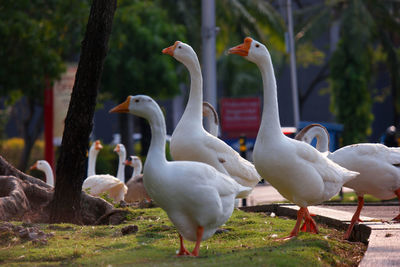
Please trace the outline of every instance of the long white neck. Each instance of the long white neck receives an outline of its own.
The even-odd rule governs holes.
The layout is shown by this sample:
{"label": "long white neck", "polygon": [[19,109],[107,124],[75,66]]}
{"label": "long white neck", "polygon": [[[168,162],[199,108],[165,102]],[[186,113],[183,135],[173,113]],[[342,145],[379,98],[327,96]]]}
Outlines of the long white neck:
{"label": "long white neck", "polygon": [[270,140],[275,138],[284,136],[282,132],[280,124],[278,104],[277,95],[277,88],[274,71],[270,55],[266,55],[265,59],[261,63],[257,64],[260,70],[262,77],[263,83],[264,99],[261,124],[259,129],[258,136],[262,136]]}
{"label": "long white neck", "polygon": [[95,175],[95,168],[97,156],[99,152],[99,150],[97,150],[93,147],[91,147],[89,151],[88,163],[87,176],[88,177],[94,175]]}
{"label": "long white neck", "polygon": [[182,62],[187,68],[190,74],[190,78],[191,82],[190,87],[189,99],[182,117],[180,121],[185,121],[185,123],[190,123],[191,125],[195,125],[203,128],[202,123],[202,112],[203,90],[203,86],[202,75],[200,65],[197,56],[194,56],[190,62]]}
{"label": "long white neck", "polygon": [[315,137],[317,139],[316,148],[318,151],[323,152],[327,152],[329,149],[329,137],[325,130],[323,128],[319,127],[313,127],[315,128],[311,128],[306,134],[310,136],[309,140],[311,140]]}
{"label": "long white neck", "polygon": [[219,125],[214,122],[214,119],[211,114],[210,117],[208,117],[206,121],[207,121],[207,126],[209,130],[209,133],[213,135],[214,136],[218,137],[219,129]]}
{"label": "long white neck", "polygon": [[151,141],[146,161],[145,166],[145,170],[149,161],[156,165],[160,165],[167,162],[165,154],[166,136],[166,127],[164,118],[160,108],[156,108],[146,119],[147,119],[150,125],[151,131]]}
{"label": "long white neck", "polygon": [[133,178],[139,175],[140,173],[141,175],[142,165],[141,161],[135,161],[135,164],[133,166],[134,169],[132,174],[132,178]]}
{"label": "long white neck", "polygon": [[42,170],[45,174],[46,179],[46,183],[49,185],[54,187],[54,177],[53,172],[50,165],[46,162],[45,163],[44,161],[43,166],[39,167],[38,169]]}
{"label": "long white neck", "polygon": [[117,173],[117,177],[121,182],[125,183],[125,167],[124,163],[126,158],[126,154],[125,150],[123,150],[118,153],[119,155],[119,160]]}

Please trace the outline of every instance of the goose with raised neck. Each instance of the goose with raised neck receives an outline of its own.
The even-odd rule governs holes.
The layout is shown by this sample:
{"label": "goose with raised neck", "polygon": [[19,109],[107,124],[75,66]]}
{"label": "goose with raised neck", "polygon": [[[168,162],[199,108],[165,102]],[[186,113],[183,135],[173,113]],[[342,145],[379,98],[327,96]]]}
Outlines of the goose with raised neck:
{"label": "goose with raised neck", "polygon": [[315,137],[316,141],[316,145],[315,148],[322,153],[327,156],[330,154],[329,150],[329,146],[330,140],[329,133],[325,127],[319,124],[313,124],[309,124],[296,134],[295,139],[301,141],[311,144],[311,143]]}
{"label": "goose with raised neck", "polygon": [[253,164],[243,158],[232,148],[223,141],[217,137],[212,135],[205,130],[202,124],[202,108],[203,98],[202,77],[200,65],[195,51],[189,45],[177,40],[174,45],[164,49],[162,52],[171,56],[186,66],[189,72],[191,81],[189,99],[181,119],[175,129],[172,135],[170,144],[171,154],[174,160],[186,160],[202,162],[211,165],[219,171],[230,176],[241,185],[252,187],[258,184],[261,179]]}
{"label": "goose with raised neck", "polygon": [[122,144],[117,144],[115,148],[114,147],[114,152],[116,152],[117,153],[119,158],[118,163],[117,176],[116,176],[121,182],[125,183],[125,163],[124,165],[126,158],[126,150],[124,145]]}
{"label": "goose with raised neck", "polygon": [[219,133],[219,121],[218,114],[214,107],[208,102],[203,101],[203,117],[207,126],[208,130],[208,132],[214,136],[218,137]]}
{"label": "goose with raised neck", "polygon": [[54,175],[51,167],[49,163],[45,160],[37,160],[30,168],[30,170],[37,169],[43,171],[45,174],[46,179],[46,183],[51,186],[54,187]]}
{"label": "goose with raised neck", "polygon": [[137,156],[131,156],[125,161],[125,165],[130,166],[134,169],[133,170],[132,176],[126,184],[128,188],[128,192],[125,196],[125,201],[129,203],[146,200],[150,202],[152,200],[151,199],[148,195],[143,183],[143,174],[141,173],[142,169],[142,163],[141,159]]}
{"label": "goose with raised neck", "polygon": [[[124,171],[125,165],[123,164],[126,156],[125,148],[117,145],[114,151],[118,153],[119,157],[119,165],[117,175],[119,174],[121,176],[118,178],[108,174],[96,174],[88,176],[83,182],[82,189],[86,191],[90,194],[94,196],[99,196],[105,193],[117,203],[123,200],[127,191],[127,187],[124,182]],[[120,166],[122,160],[122,169]]]}
{"label": "goose with raised neck", "polygon": [[101,144],[100,140],[95,140],[97,141],[93,142],[89,150],[88,161],[87,177],[90,176],[95,175],[95,169],[97,157],[99,152],[103,147]]}
{"label": "goose with raised neck", "polygon": [[[110,110],[111,113],[130,113],[145,118],[149,122],[152,134],[150,146],[144,167],[143,183],[150,197],[163,209],[167,212],[168,216],[176,227],[180,238],[180,248],[178,256],[187,255],[199,256],[200,241],[210,238],[220,226],[228,220],[233,211],[235,198],[244,196],[250,192],[251,188],[242,186],[226,175],[218,171],[210,165],[193,161],[167,161],[165,153],[166,135],[166,128],[163,115],[159,106],[152,98],[142,95],[129,96],[125,102]],[[183,238],[197,243],[193,252],[189,252],[184,246]]]}
{"label": "goose with raised neck", "polygon": [[260,70],[263,82],[264,100],[261,124],[257,136],[253,154],[255,166],[259,174],[280,192],[286,198],[300,207],[297,216],[297,223],[287,238],[297,236],[304,217],[305,223],[300,229],[317,233],[318,229],[310,215],[307,207],[327,200],[337,194],[344,183],[354,178],[359,174],[341,167],[325,157],[313,147],[304,143],[285,136],[282,132],[279,119],[277,89],[274,71],[270,54],[267,47],[247,36],[242,44],[229,49],[229,53],[239,55],[256,64]]}
{"label": "goose with raised neck", "polygon": [[[329,142],[329,137],[328,132],[325,127],[319,124],[311,124],[301,130],[295,138],[310,144],[314,137],[318,140],[316,147],[319,151],[327,153],[327,157],[343,167],[361,173],[356,178],[344,184],[344,186],[353,189],[358,197],[358,206],[352,218],[349,226],[344,236],[345,240],[349,238],[353,229],[355,224],[361,221],[360,216],[364,203],[364,195],[369,194],[380,199],[385,200],[391,199],[397,196],[400,202],[400,148],[392,148],[376,143],[364,143],[351,145],[343,147],[331,153],[328,152]],[[400,213],[392,220],[400,223]]]}

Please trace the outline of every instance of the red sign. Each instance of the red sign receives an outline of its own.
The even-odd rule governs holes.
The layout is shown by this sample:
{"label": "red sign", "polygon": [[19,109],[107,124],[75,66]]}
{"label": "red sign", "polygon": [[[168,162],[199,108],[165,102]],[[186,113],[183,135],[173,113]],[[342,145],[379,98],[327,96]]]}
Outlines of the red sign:
{"label": "red sign", "polygon": [[254,98],[227,98],[221,99],[221,112],[222,130],[223,132],[248,133],[252,133],[256,134],[259,128],[260,123],[261,119],[261,102],[259,98],[252,97]]}

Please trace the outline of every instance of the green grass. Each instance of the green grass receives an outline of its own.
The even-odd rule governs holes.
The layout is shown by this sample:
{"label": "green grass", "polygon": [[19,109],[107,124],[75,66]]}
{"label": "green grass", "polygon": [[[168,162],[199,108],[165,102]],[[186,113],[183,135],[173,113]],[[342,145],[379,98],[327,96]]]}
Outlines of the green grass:
{"label": "green grass", "polygon": [[[344,200],[340,201],[340,196],[338,195],[334,197],[329,201],[331,202],[352,202],[356,203],[358,202],[358,198],[356,194],[353,192],[345,192],[343,195],[343,199]],[[385,202],[380,199],[368,194],[365,194],[364,197],[364,202],[368,203]],[[397,199],[395,197],[394,199],[388,200],[386,201],[392,201]]]}
{"label": "green grass", "polygon": [[[126,266],[230,266],[234,264],[240,266],[356,266],[366,247],[359,243],[350,243],[341,240],[342,231],[320,227],[320,234],[300,233],[299,237],[288,241],[277,241],[275,236],[282,237],[286,236],[294,225],[294,221],[283,218],[271,217],[264,213],[248,213],[236,210],[228,222],[221,228],[229,230],[215,235],[207,241],[202,242],[199,258],[173,256],[179,248],[179,240],[175,228],[160,208],[152,209],[130,209],[131,213],[126,224],[114,226],[80,226],[68,224],[34,224],[47,234],[51,232],[55,235],[49,239],[47,244],[35,244],[30,241],[24,242],[17,237],[11,238],[6,242],[0,242],[0,264],[8,266],[55,265]],[[120,232],[124,226],[136,224],[139,228],[138,233],[124,236]],[[186,241],[186,246],[190,251],[195,244]],[[20,225],[20,221],[12,223]]]}

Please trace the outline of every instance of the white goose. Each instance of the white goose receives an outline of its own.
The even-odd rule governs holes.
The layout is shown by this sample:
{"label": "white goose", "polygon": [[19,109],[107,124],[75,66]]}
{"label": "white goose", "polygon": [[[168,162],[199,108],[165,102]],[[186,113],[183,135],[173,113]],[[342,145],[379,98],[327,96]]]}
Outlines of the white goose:
{"label": "white goose", "polygon": [[130,158],[125,161],[125,165],[131,166],[134,170],[133,171],[132,176],[126,184],[126,185],[128,189],[127,193],[125,196],[125,201],[129,203],[132,203],[138,201],[142,201],[146,199],[147,201],[151,201],[150,197],[148,195],[143,183],[143,174],[141,173],[142,169],[142,162],[140,158],[136,156],[130,156]]}
{"label": "white goose", "polygon": [[[397,196],[400,201],[400,148],[390,148],[381,144],[369,143],[363,143],[346,146],[332,153],[328,152],[329,142],[329,136],[327,130],[321,125],[315,123],[304,128],[295,138],[309,143],[315,138],[317,139],[317,149],[322,152],[327,153],[327,157],[343,167],[361,173],[356,178],[344,184],[345,187],[353,188],[358,197],[358,207],[352,218],[350,225],[344,236],[345,240],[349,238],[353,228],[356,223],[361,221],[359,217],[364,203],[364,194],[370,194],[376,197],[384,200],[393,198]],[[392,220],[400,222],[400,213]]]}
{"label": "white goose", "polygon": [[218,115],[216,111],[212,105],[208,102],[203,101],[203,117],[207,126],[209,133],[216,137],[218,137],[219,131],[219,120]]}
{"label": "white goose", "polygon": [[[147,96],[139,95],[137,96],[129,96],[125,102],[110,110],[111,113],[130,113],[145,118],[149,122],[151,129],[151,142],[144,168],[143,182],[149,195],[167,214],[178,230],[180,239],[180,250],[178,255],[189,255],[198,256],[201,241],[209,238],[214,234],[218,227],[227,221],[233,212],[235,198],[249,193],[251,188],[243,187],[228,176],[219,172],[213,167],[207,164],[191,161],[167,161],[165,153],[166,137],[166,130],[165,121],[160,108],[154,100]],[[183,243],[183,238],[192,241],[197,241],[192,254],[186,250]]]}
{"label": "white goose", "polygon": [[119,156],[119,163],[117,175],[119,175],[119,179],[111,175],[107,174],[92,175],[86,178],[83,183],[82,188],[84,190],[88,190],[89,194],[95,196],[99,196],[106,192],[116,203],[118,203],[123,200],[127,191],[127,187],[124,183],[124,169],[125,167],[124,162],[126,155],[125,147],[121,144],[117,144],[116,148],[114,150]]}
{"label": "white goose", "polygon": [[96,175],[90,176],[84,180],[82,187],[83,190],[88,190],[90,195],[99,196],[106,192],[116,203],[118,203],[123,200],[126,193],[127,193],[127,189],[126,185],[117,178],[108,174],[100,174]]}
{"label": "white goose", "polygon": [[97,141],[93,142],[89,150],[88,161],[87,177],[88,176],[90,176],[95,175],[95,171],[96,161],[99,151],[104,147],[101,144],[100,140],[95,140]]}
{"label": "white goose", "polygon": [[37,169],[43,171],[45,174],[46,179],[46,183],[51,186],[54,187],[54,177],[52,169],[49,163],[45,160],[37,160],[30,168],[30,170]]}
{"label": "white goose", "polygon": [[121,182],[125,183],[125,163],[124,165],[126,158],[126,150],[124,145],[122,144],[117,144],[115,148],[114,147],[114,152],[118,153],[119,159],[118,163],[117,176],[116,176]]}
{"label": "white goose", "polygon": [[288,238],[298,235],[301,222],[304,216],[306,222],[303,229],[307,231],[318,232],[317,228],[308,211],[307,206],[318,204],[336,195],[344,183],[355,178],[358,173],[346,170],[325,157],[313,147],[305,143],[287,137],[282,133],[279,118],[276,83],[273,66],[269,52],[264,45],[248,37],[246,37],[243,44],[230,48],[229,53],[241,55],[246,59],[256,64],[261,71],[264,91],[264,104],[261,123],[254,148],[253,154],[255,166],[259,174],[280,192],[286,198],[300,207],[297,216],[297,221],[295,226]]}
{"label": "white goose", "polygon": [[191,81],[191,85],[189,99],[183,115],[172,135],[170,144],[171,154],[174,160],[187,160],[207,163],[217,169],[217,170],[230,176],[240,184],[245,186],[254,187],[261,179],[253,164],[243,158],[232,148],[220,139],[204,130],[202,123],[202,103],[203,99],[202,86],[202,76],[199,62],[196,54],[192,48],[188,45],[177,40],[174,45],[167,48],[163,49],[162,53],[170,55],[185,65],[189,70]]}

